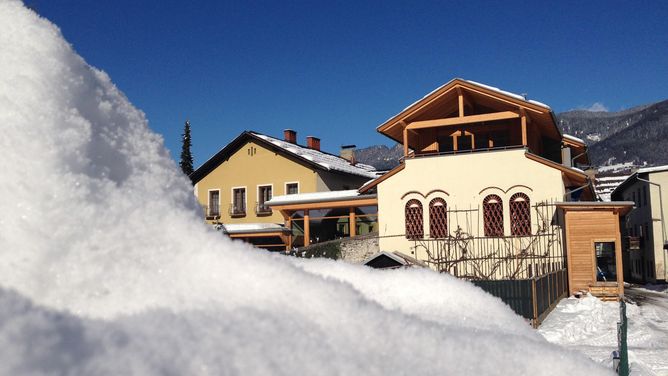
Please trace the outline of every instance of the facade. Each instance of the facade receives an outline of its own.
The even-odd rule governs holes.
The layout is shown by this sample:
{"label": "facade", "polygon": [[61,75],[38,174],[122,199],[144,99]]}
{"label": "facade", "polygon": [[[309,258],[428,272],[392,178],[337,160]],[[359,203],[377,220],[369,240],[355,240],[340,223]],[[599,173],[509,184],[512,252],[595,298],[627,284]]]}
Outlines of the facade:
{"label": "facade", "polygon": [[626,240],[624,253],[625,273],[629,279],[640,282],[651,282],[666,281],[667,276],[666,263],[668,248],[667,243],[665,218],[668,217],[668,208],[663,202],[663,198],[668,196],[668,166],[657,166],[659,167],[640,168],[617,187],[612,194],[612,200],[624,200],[634,202],[635,207],[622,221],[623,233]]}
{"label": "facade", "polygon": [[[524,279],[552,273],[572,266],[582,271],[569,285],[578,290],[598,290],[617,297],[623,290],[620,261],[621,247],[618,223],[599,232],[583,226],[578,216],[616,218],[629,207],[628,203],[596,204],[592,178],[581,169],[590,163],[583,140],[561,133],[549,106],[505,91],[470,81],[454,79],[405,109],[378,127],[379,132],[403,144],[404,159],[398,167],[359,189],[362,194],[377,193],[380,251],[405,253],[439,271],[474,280]],[[578,261],[578,257],[586,257],[588,262]]]}
{"label": "facade", "polygon": [[320,140],[314,137],[307,137],[307,145],[303,146],[296,143],[296,132],[287,129],[282,140],[255,132],[245,131],[191,174],[196,197],[204,209],[205,220],[211,225],[220,225],[229,236],[244,239],[259,246],[270,249],[286,249],[290,232],[285,226],[285,218],[266,204],[275,196],[349,189],[354,189],[377,176],[374,167],[354,163],[342,157],[320,151]]}

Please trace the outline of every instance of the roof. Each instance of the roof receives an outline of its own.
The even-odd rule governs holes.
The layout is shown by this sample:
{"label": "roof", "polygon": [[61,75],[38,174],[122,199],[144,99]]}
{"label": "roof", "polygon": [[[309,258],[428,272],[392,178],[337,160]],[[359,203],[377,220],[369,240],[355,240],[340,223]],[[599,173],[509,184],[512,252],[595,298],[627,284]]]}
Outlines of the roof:
{"label": "roof", "polygon": [[626,214],[634,207],[635,203],[631,201],[611,201],[607,202],[595,201],[577,201],[573,202],[559,202],[555,203],[556,206],[565,210],[579,211],[586,210],[619,210],[622,215]]}
{"label": "roof", "polygon": [[286,228],[283,225],[274,223],[239,223],[237,224],[222,224],[220,228],[224,233],[229,234],[250,233],[281,232],[285,232],[290,230]]}
{"label": "roof", "polygon": [[308,193],[292,194],[287,195],[275,196],[270,200],[266,202],[266,205],[271,206],[304,203],[329,202],[336,201],[341,201],[360,200],[368,198],[375,198],[376,194],[370,195],[363,195],[358,192],[358,190],[345,190],[341,191],[332,191]]}
{"label": "roof", "polygon": [[668,171],[668,165],[660,165],[662,166],[647,167],[643,168],[639,168],[638,170],[623,181],[612,191],[611,196],[615,194],[617,191],[622,189],[632,181],[636,179],[639,174],[645,174]]}
{"label": "roof", "polygon": [[387,120],[377,127],[377,131],[401,143],[402,142],[400,132],[397,131],[396,126],[403,123],[403,128],[414,118],[424,111],[439,98],[442,98],[455,89],[461,88],[476,96],[489,97],[493,98],[498,102],[505,102],[507,105],[518,106],[526,110],[536,116],[540,116],[545,124],[549,124],[548,127],[553,136],[561,140],[561,132],[556,124],[556,119],[550,107],[543,103],[537,101],[524,99],[524,96],[502,90],[498,88],[473,81],[456,78],[437,88],[422,98],[413,103],[397,114],[391,117]]}
{"label": "roof", "polygon": [[244,131],[238,136],[193,172],[190,177],[194,184],[199,181],[212,171],[228,158],[248,141],[252,140],[272,150],[301,163],[320,170],[328,171],[363,177],[371,179],[377,177],[376,169],[372,166],[359,163],[353,165],[347,160],[342,157],[296,144],[291,143],[253,131]]}
{"label": "roof", "polygon": [[[364,265],[379,269],[389,268],[406,267],[419,267],[428,268],[428,266],[421,261],[397,251],[391,252],[382,251],[375,254],[363,262]],[[382,258],[390,259],[386,261],[393,261],[395,264],[384,261],[378,262]]]}

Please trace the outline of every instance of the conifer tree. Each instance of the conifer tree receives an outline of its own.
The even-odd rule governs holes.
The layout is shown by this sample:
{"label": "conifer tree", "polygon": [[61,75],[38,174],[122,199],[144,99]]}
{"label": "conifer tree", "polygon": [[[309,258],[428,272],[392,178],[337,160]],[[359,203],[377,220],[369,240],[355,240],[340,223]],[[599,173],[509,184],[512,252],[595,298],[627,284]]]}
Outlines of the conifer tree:
{"label": "conifer tree", "polygon": [[187,120],[184,127],[184,131],[182,135],[182,149],[180,157],[180,162],[179,164],[184,174],[189,175],[193,172],[193,160],[191,152],[191,143],[190,124],[188,120]]}

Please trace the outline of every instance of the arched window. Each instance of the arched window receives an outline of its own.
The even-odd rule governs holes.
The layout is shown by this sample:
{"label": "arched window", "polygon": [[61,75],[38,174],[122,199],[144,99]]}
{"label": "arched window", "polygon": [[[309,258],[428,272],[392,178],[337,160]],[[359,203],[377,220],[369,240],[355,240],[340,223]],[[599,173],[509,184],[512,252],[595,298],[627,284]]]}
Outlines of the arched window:
{"label": "arched window", "polygon": [[430,238],[445,238],[447,235],[447,205],[444,199],[440,198],[435,198],[430,201],[429,208],[429,218]]}
{"label": "arched window", "polygon": [[421,202],[414,199],[407,202],[405,208],[405,217],[406,237],[409,239],[418,239],[424,237],[423,220],[423,210]]}
{"label": "arched window", "polygon": [[504,235],[503,214],[503,204],[501,198],[496,195],[488,195],[483,201],[484,223],[484,232],[485,236],[491,236],[496,237]]}
{"label": "arched window", "polygon": [[528,196],[523,193],[515,193],[510,199],[509,205],[511,225],[511,235],[526,236],[531,235],[531,224],[530,201]]}

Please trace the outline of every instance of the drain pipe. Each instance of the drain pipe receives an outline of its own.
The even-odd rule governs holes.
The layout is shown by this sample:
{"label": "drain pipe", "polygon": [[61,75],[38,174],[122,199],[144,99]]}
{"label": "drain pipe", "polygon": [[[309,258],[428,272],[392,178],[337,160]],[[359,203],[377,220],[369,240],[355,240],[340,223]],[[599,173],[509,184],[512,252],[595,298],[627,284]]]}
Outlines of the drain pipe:
{"label": "drain pipe", "polygon": [[591,185],[591,182],[588,182],[587,184],[577,188],[575,190],[571,190],[565,193],[563,197],[564,197],[564,199],[569,195],[570,195],[575,192],[579,191]]}
{"label": "drain pipe", "polygon": [[664,214],[662,198],[662,194],[661,185],[639,177],[640,176],[636,176],[636,179],[658,187],[659,189],[660,211],[661,217],[662,237],[663,239],[662,250],[664,261],[664,280],[668,279],[666,275],[667,274],[666,270],[667,266],[666,259],[666,253],[668,252],[665,248],[666,244],[666,234],[664,218]]}

